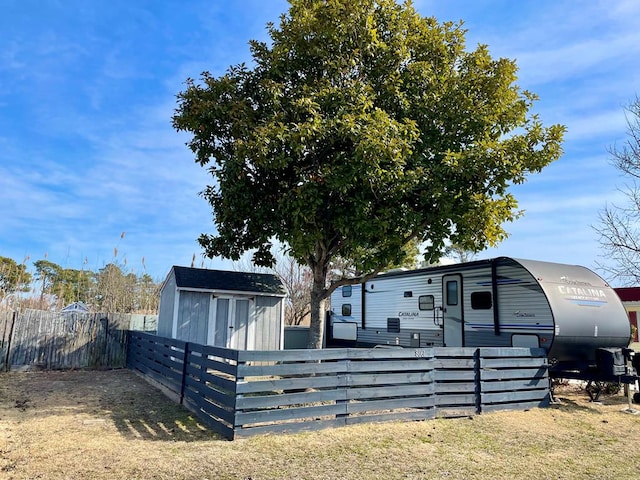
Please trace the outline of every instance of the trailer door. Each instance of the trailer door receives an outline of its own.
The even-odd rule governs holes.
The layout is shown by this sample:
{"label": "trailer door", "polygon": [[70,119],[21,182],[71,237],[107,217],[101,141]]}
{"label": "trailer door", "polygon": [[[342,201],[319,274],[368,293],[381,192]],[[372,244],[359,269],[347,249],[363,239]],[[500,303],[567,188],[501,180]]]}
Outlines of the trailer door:
{"label": "trailer door", "polygon": [[462,293],[462,278],[460,274],[444,275],[442,280],[443,290],[443,314],[444,336],[444,345],[448,347],[457,347],[464,346],[463,316]]}

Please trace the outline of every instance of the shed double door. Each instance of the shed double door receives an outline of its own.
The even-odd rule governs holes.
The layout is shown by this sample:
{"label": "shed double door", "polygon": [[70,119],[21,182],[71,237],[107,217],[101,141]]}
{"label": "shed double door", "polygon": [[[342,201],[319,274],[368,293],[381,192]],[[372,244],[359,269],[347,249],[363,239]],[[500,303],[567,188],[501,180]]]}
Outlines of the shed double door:
{"label": "shed double door", "polygon": [[249,321],[249,299],[231,297],[215,296],[212,300],[212,307],[210,312],[208,338],[208,344],[224,348],[243,349],[249,349],[248,340],[251,337],[248,335]]}

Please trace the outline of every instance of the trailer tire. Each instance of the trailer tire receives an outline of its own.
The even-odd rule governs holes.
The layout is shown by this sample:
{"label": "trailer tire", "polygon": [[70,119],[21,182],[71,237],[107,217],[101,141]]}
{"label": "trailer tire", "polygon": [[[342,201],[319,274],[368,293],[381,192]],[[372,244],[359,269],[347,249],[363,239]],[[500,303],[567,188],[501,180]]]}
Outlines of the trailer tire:
{"label": "trailer tire", "polygon": [[640,404],[640,392],[635,392],[633,396],[633,402],[639,404]]}

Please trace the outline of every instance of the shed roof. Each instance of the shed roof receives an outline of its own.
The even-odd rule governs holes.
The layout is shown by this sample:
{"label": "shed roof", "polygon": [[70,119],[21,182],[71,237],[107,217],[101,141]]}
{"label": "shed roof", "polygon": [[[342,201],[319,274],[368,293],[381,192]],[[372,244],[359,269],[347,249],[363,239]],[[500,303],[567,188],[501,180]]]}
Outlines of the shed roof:
{"label": "shed roof", "polygon": [[173,266],[172,269],[174,273],[177,288],[188,288],[208,290],[220,290],[244,292],[264,293],[281,296],[286,293],[282,283],[276,275],[263,273],[253,273],[193,268],[177,266]]}
{"label": "shed roof", "polygon": [[87,313],[91,310],[82,302],[78,301],[70,304],[61,309],[62,314],[63,313]]}

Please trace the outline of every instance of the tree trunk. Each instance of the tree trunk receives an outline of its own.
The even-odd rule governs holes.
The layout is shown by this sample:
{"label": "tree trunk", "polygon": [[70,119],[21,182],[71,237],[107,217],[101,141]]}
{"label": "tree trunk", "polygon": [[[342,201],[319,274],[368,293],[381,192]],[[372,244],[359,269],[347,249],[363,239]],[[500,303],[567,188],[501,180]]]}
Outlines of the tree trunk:
{"label": "tree trunk", "polygon": [[323,348],[324,336],[325,312],[325,308],[327,293],[326,285],[327,271],[327,262],[319,261],[311,265],[313,276],[313,282],[310,297],[311,316],[310,321],[309,340],[308,347],[315,349]]}

